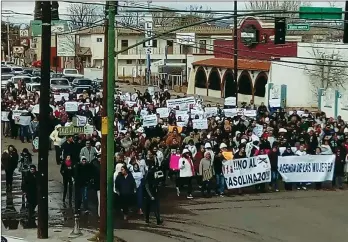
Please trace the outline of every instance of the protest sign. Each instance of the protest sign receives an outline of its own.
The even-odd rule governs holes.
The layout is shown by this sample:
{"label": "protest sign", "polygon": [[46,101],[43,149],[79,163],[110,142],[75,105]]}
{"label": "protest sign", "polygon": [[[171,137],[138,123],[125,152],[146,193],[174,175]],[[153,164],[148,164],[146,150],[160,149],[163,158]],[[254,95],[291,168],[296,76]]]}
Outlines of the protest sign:
{"label": "protest sign", "polygon": [[66,101],[69,100],[69,93],[61,93],[59,94],[55,94],[54,97],[54,101],[57,102],[61,101],[63,96],[65,101],[66,99]]}
{"label": "protest sign", "polygon": [[[33,108],[31,112],[34,114],[39,114],[40,112],[40,107],[39,106],[41,105],[37,104],[33,107]],[[53,112],[54,110],[55,112],[55,107],[51,105],[50,106]]]}
{"label": "protest sign", "polygon": [[192,109],[190,110],[191,118],[194,119],[195,119],[197,115],[199,118],[200,119],[202,119],[204,115],[204,111],[203,111],[196,109]]}
{"label": "protest sign", "polygon": [[256,136],[261,137],[263,133],[263,126],[258,124],[255,125],[257,126],[253,128],[253,132]]}
{"label": "protest sign", "polygon": [[175,108],[179,107],[179,110],[188,110],[190,107],[191,106],[195,105],[196,102],[194,97],[185,97],[187,98],[183,98],[171,99],[167,100],[166,103],[168,108]]}
{"label": "protest sign", "polygon": [[14,120],[18,120],[22,113],[27,112],[27,110],[13,110],[12,113],[12,117]]}
{"label": "protest sign", "polygon": [[193,125],[193,129],[204,130],[204,129],[208,129],[208,123],[207,119],[195,119],[193,120],[192,121]]}
{"label": "protest sign", "polygon": [[65,107],[65,111],[68,112],[77,112],[78,110],[78,106],[79,106],[78,102],[65,102],[64,105]]}
{"label": "protest sign", "polygon": [[208,117],[217,116],[217,111],[218,111],[217,107],[205,107],[205,117]]}
{"label": "protest sign", "polygon": [[157,115],[153,114],[154,115],[149,115],[143,116],[143,127],[147,127],[156,126],[158,122],[157,117]]}
{"label": "protest sign", "polygon": [[2,111],[1,114],[1,121],[2,121],[6,122],[10,120],[8,118],[9,112],[8,111]]}
{"label": "protest sign", "polygon": [[15,123],[22,126],[26,126],[30,125],[31,120],[31,116],[19,116],[18,119],[15,119]]}
{"label": "protest sign", "polygon": [[224,105],[227,106],[236,106],[236,97],[229,97],[225,98],[225,100]]}
{"label": "protest sign", "polygon": [[137,103],[133,101],[125,101],[125,103],[128,107],[132,107],[136,105]]}
{"label": "protest sign", "polygon": [[140,111],[140,116],[144,117],[144,116],[148,115],[148,111],[143,109]]}
{"label": "protest sign", "polygon": [[271,167],[268,155],[261,155],[255,157],[245,158],[241,159],[229,160],[223,163],[223,171],[225,179],[228,189],[231,189],[245,187],[263,183],[270,182],[271,180]]}
{"label": "protest sign", "polygon": [[177,110],[175,111],[176,119],[178,116],[182,116],[187,115],[187,111],[183,111]]}
{"label": "protest sign", "polygon": [[234,117],[236,114],[236,109],[223,109],[225,117]]}
{"label": "protest sign", "polygon": [[148,89],[148,92],[152,97],[155,93],[155,87],[154,86],[150,86],[146,89]]}
{"label": "protest sign", "polygon": [[87,117],[78,115],[76,115],[77,121],[77,126],[85,126],[87,123]]}
{"label": "protest sign", "polygon": [[306,155],[304,156],[287,156],[278,158],[278,170],[283,179],[284,182],[315,182],[332,181],[333,177],[335,162],[335,155]]}
{"label": "protest sign", "polygon": [[186,126],[186,122],[176,122],[177,126],[180,127],[185,127]]}
{"label": "protest sign", "polygon": [[164,108],[158,108],[156,109],[156,113],[160,115],[160,118],[167,118],[169,115],[169,109],[166,107],[162,107]]}

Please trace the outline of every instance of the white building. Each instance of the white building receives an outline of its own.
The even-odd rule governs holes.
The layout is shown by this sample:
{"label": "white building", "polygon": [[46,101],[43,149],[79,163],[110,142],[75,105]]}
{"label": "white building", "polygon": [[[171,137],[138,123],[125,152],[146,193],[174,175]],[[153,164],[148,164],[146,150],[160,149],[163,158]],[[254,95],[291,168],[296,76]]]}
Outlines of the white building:
{"label": "white building", "polygon": [[[297,48],[298,54],[296,58],[281,58],[272,62],[269,74],[269,83],[279,84],[277,85],[286,84],[287,86],[287,106],[292,107],[318,107],[318,102],[317,91],[319,87],[331,87],[342,92],[346,89],[348,89],[348,72],[346,67],[348,63],[348,45],[341,43],[299,43]],[[339,79],[343,84],[336,87],[328,85],[326,85],[327,81],[333,83],[332,79]],[[332,60],[336,58],[338,60]]]}
{"label": "white building", "polygon": [[[154,40],[151,56],[151,74],[163,72],[160,68],[161,60],[165,60],[165,50],[167,47],[167,66],[175,72],[180,72],[185,69],[187,55],[196,54],[212,54],[213,50],[213,41],[216,39],[232,39],[232,30],[228,28],[224,28],[212,26],[198,26],[194,27],[188,28],[177,33],[195,33],[195,45],[186,47],[177,42],[175,33],[169,34]],[[104,55],[104,27],[96,27],[78,32],[78,55],[82,60],[85,67],[102,67]],[[138,76],[144,76],[146,68],[146,55],[144,45],[140,45],[124,52],[118,55],[118,74],[119,78],[126,77],[132,77],[136,72]],[[121,50],[140,42],[145,38],[144,32],[120,28],[117,31],[118,40],[116,50]],[[170,28],[162,27],[154,27],[154,33],[156,34],[168,31]]]}

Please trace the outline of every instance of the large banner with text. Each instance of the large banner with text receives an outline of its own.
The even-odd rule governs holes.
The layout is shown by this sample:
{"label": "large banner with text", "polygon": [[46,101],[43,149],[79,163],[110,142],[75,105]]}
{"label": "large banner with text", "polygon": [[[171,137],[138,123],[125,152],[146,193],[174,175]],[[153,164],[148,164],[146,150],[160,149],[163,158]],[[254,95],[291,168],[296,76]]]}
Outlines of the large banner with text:
{"label": "large banner with text", "polygon": [[225,179],[228,189],[240,188],[250,186],[257,184],[269,182],[271,181],[271,167],[268,155],[262,155],[254,157],[239,159],[229,160],[223,163],[223,171]]}
{"label": "large banner with text", "polygon": [[335,155],[308,155],[304,156],[294,156],[278,157],[278,170],[283,179],[284,182],[315,182],[332,181],[333,177],[335,161]]}

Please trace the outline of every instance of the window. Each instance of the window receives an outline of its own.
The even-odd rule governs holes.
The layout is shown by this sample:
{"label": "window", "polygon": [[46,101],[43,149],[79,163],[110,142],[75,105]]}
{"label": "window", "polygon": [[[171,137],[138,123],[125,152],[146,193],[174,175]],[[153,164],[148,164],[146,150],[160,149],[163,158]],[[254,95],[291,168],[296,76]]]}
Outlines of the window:
{"label": "window", "polygon": [[125,48],[128,47],[128,40],[121,40],[121,47]]}
{"label": "window", "polygon": [[206,52],[206,40],[200,40],[199,43],[199,54],[205,54]]}
{"label": "window", "polygon": [[[155,38],[152,43],[152,47],[155,48],[157,48],[157,41]],[[143,43],[143,47],[146,47],[145,44],[146,43]]]}
{"label": "window", "polygon": [[143,60],[140,60],[140,62],[143,66],[145,64],[145,60],[141,59]]}
{"label": "window", "polygon": [[128,64],[132,64],[132,60],[126,60],[127,65]]}
{"label": "window", "polygon": [[192,46],[181,45],[180,48],[181,46],[181,54],[192,54],[193,53],[193,49]]}
{"label": "window", "polygon": [[97,38],[97,42],[103,42],[103,38]]}
{"label": "window", "polygon": [[173,40],[167,40],[167,54],[173,54]]}
{"label": "window", "polygon": [[[121,50],[123,50],[128,47],[128,40],[121,40]],[[120,54],[124,55],[128,55],[128,51],[125,51]]]}

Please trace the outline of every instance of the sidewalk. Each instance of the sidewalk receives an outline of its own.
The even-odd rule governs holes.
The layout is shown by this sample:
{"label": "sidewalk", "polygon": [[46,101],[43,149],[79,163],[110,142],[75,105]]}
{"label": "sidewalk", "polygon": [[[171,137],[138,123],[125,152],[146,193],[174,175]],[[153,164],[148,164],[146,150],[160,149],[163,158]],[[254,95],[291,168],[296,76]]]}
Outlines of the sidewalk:
{"label": "sidewalk", "polygon": [[[152,233],[139,230],[134,230],[118,229],[114,231],[115,237],[114,241],[121,242],[131,242],[135,241],[148,242],[158,241],[165,242],[173,242],[177,240],[160,235],[156,234],[156,230]],[[67,242],[86,242],[95,235],[92,230],[81,229],[82,235],[78,237],[71,237],[70,234],[73,230],[70,228],[49,228],[49,238],[41,241],[58,242],[62,241]],[[2,229],[2,236],[9,236],[24,239],[25,242],[35,242],[40,241],[37,237],[37,229],[6,230],[3,226]]]}

